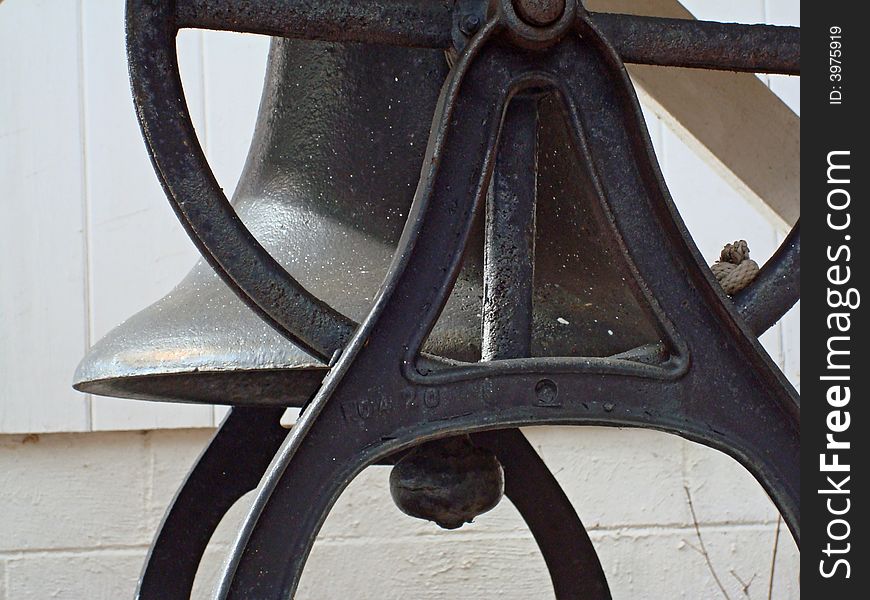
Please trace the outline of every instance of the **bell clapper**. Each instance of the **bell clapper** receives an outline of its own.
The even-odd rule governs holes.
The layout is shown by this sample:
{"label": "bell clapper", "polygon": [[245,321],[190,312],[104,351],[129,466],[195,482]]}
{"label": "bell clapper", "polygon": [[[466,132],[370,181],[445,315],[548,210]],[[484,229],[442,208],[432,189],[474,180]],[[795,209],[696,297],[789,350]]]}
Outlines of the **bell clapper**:
{"label": "bell clapper", "polygon": [[504,493],[504,479],[502,467],[496,457],[490,450],[475,446],[468,435],[463,435],[426,442],[414,448],[395,465],[390,476],[390,489],[393,500],[401,511],[410,516],[434,522],[444,529],[456,529],[495,507]]}

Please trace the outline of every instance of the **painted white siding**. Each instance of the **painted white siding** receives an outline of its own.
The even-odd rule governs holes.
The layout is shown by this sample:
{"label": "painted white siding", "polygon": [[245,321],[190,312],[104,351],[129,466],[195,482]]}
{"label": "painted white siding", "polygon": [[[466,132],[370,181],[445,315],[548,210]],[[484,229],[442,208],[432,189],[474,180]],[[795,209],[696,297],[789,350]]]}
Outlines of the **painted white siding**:
{"label": "painted white siding", "polygon": [[[175,404],[159,404],[95,397],[72,391],[72,373],[87,347],[128,317],[169,292],[194,263],[198,255],[175,218],[155,176],[139,133],[130,95],[124,46],[124,3],[89,0],[73,2],[11,0],[0,5],[0,200],[0,249],[5,260],[0,273],[0,433],[211,427],[215,422],[213,407]],[[181,71],[194,123],[220,182],[231,193],[247,153],[263,80],[268,41],[265,37],[183,30],[178,40]]]}
{"label": "painted white siding", "polygon": [[85,317],[89,309],[86,288],[86,227],[83,203],[85,154],[82,141],[81,68],[79,15],[75,3],[6,2],[0,5],[0,431],[80,431],[89,429],[89,401],[68,386],[76,358],[88,346]]}
{"label": "painted white siding", "polygon": [[[164,198],[141,141],[130,98],[123,41],[123,3],[89,0],[63,2],[8,0],[0,5],[0,134],[0,248],[3,258],[0,276],[0,432],[16,433],[213,426],[216,414],[210,407],[150,403],[86,396],[68,387],[75,366],[87,347],[120,322],[167,293],[195,262],[196,254]],[[246,155],[258,104],[268,45],[267,37],[184,30],[177,40],[183,80],[195,125],[219,181],[229,194],[234,187]],[[648,120],[669,187],[706,258],[712,262],[725,242],[746,237],[759,263],[771,253],[785,232],[766,220],[650,112]],[[741,0],[725,4],[690,0],[683,3],[699,17],[747,22],[799,23],[799,3],[792,0]],[[763,337],[769,352],[798,384],[798,319],[790,318]],[[770,84],[794,109],[799,109],[799,78],[775,78]]]}
{"label": "painted white siding", "polygon": [[[83,50],[84,61],[82,88],[85,124],[84,145],[86,152],[86,208],[88,256],[89,340],[93,343],[122,321],[170,290],[186,272],[196,257],[195,250],[182,231],[163,195],[141,139],[130,96],[124,45],[124,3],[86,0],[82,4]],[[92,430],[206,426],[212,424],[210,407],[178,404],[165,405],[91,397],[91,425]],[[183,31],[178,40],[180,64],[185,76],[185,88],[194,121],[201,130],[205,129],[203,114],[204,99],[202,58],[203,48],[201,31]]]}

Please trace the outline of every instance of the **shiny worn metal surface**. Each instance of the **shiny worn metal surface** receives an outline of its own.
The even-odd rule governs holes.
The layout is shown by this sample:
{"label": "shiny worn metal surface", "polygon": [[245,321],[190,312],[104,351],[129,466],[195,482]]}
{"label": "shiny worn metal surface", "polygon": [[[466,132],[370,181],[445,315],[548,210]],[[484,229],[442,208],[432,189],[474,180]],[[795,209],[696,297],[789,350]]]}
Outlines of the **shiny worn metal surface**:
{"label": "shiny worn metal surface", "polygon": [[[235,195],[234,209],[271,256],[342,313],[358,320],[365,315],[390,262],[418,176],[432,109],[447,68],[441,51],[399,51],[386,47],[276,40],[270,53],[264,93],[248,161]],[[299,405],[308,399],[322,377],[325,364],[288,340],[244,305],[203,260],[172,293],[111,332],[91,350],[75,374],[76,387],[83,391],[134,398],[209,402]],[[475,310],[468,302],[453,309],[456,314]],[[446,319],[444,327],[461,328],[460,319]]]}

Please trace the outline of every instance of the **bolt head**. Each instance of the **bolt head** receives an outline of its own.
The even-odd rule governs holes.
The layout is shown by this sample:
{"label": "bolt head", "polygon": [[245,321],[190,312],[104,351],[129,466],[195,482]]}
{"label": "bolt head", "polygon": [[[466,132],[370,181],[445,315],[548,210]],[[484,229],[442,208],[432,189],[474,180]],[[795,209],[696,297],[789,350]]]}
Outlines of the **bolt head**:
{"label": "bolt head", "polygon": [[544,27],[555,23],[562,15],[565,9],[565,0],[513,0],[513,6],[519,17],[528,24],[539,27]]}
{"label": "bolt head", "polygon": [[461,18],[460,25],[461,31],[467,35],[472,35],[479,30],[481,23],[480,17],[475,14],[466,14]]}

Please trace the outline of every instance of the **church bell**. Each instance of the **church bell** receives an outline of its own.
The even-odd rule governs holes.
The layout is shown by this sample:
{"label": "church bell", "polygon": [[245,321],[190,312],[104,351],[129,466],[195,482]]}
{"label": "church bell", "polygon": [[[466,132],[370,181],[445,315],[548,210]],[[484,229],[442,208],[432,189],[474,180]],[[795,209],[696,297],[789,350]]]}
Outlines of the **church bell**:
{"label": "church bell", "polygon": [[[273,43],[253,142],[233,202],[236,212],[261,243],[309,291],[355,321],[363,320],[385,275],[403,227],[419,176],[435,103],[449,68],[443,51],[276,39]],[[91,349],[76,371],[74,386],[80,391],[136,399],[245,405],[266,404],[303,405],[317,389],[327,367],[273,330],[241,302],[202,259],[171,293],[114,329]],[[630,277],[622,271],[598,202],[584,201],[594,187],[578,164],[556,101],[546,96],[538,97],[538,148],[532,351],[533,356],[610,356],[660,339],[626,282]],[[451,297],[425,347],[425,352],[452,359],[475,362],[481,358],[481,312],[486,289],[483,278],[483,218],[479,218],[458,280]]]}

